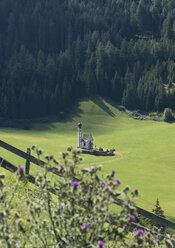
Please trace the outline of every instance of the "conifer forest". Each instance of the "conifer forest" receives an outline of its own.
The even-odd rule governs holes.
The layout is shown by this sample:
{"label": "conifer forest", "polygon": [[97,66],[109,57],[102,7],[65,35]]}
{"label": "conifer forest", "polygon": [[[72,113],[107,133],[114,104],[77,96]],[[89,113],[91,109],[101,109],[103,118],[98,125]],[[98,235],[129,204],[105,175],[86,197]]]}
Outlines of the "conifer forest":
{"label": "conifer forest", "polygon": [[93,95],[98,95],[109,98],[116,102],[125,106],[129,109],[139,109],[143,111],[162,111],[166,106],[175,110],[175,0],[169,0],[40,0],[0,0],[0,118],[10,119],[21,118],[26,119],[57,114],[70,106],[74,100],[80,97],[87,97]]}

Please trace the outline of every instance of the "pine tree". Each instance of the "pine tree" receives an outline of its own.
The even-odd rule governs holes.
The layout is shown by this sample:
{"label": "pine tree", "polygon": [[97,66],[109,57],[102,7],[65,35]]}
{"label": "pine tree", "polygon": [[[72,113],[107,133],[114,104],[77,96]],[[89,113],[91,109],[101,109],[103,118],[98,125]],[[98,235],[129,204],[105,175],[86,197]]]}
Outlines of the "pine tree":
{"label": "pine tree", "polygon": [[[157,198],[156,202],[155,207],[152,211],[153,213],[160,217],[166,218],[165,217],[164,212],[160,205],[158,198]],[[157,223],[158,222],[154,223],[153,221],[153,225],[160,229],[162,233],[163,232],[165,231],[165,226],[162,225]]]}

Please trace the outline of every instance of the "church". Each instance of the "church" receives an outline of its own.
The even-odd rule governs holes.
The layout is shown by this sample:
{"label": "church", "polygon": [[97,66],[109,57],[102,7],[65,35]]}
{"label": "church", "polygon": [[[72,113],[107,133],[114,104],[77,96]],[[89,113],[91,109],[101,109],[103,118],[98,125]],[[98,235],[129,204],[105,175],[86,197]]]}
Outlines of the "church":
{"label": "church", "polygon": [[89,149],[93,149],[93,140],[92,136],[88,134],[83,134],[83,136],[81,131],[82,127],[82,124],[80,123],[78,123],[78,148],[86,149],[91,150]]}

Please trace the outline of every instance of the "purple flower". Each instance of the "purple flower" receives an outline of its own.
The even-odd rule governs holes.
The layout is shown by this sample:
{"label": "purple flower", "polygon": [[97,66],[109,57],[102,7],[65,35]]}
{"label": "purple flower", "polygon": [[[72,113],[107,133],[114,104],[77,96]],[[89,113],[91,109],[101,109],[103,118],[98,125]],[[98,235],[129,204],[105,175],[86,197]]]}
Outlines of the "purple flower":
{"label": "purple flower", "polygon": [[60,163],[59,166],[62,170],[64,167],[62,163]]}
{"label": "purple flower", "polygon": [[112,171],[113,176],[116,172],[115,170],[112,170]]}
{"label": "purple flower", "polygon": [[146,232],[141,229],[139,229],[133,232],[138,235],[143,235],[147,233],[148,232]]}
{"label": "purple flower", "polygon": [[124,223],[123,228],[127,228],[127,224],[125,224]]}
{"label": "purple flower", "polygon": [[121,180],[117,178],[113,180],[114,183],[121,184]]}
{"label": "purple flower", "polygon": [[85,228],[89,228],[90,225],[86,223],[85,223],[81,225]]}
{"label": "purple flower", "polygon": [[26,188],[25,186],[25,191],[28,190],[27,186]]}
{"label": "purple flower", "polygon": [[94,167],[90,166],[87,168],[91,169]]}
{"label": "purple flower", "polygon": [[63,210],[63,207],[61,206],[60,205],[59,210]]}
{"label": "purple flower", "polygon": [[23,171],[25,167],[21,165],[21,166],[18,167],[18,171]]}
{"label": "purple flower", "polygon": [[100,184],[101,186],[106,184],[106,182],[105,181],[101,181]]}
{"label": "purple flower", "polygon": [[129,220],[134,221],[136,220],[135,216],[131,215],[127,218],[129,218]]}
{"label": "purple flower", "polygon": [[72,181],[72,186],[76,187],[80,186],[80,183],[77,181]]}
{"label": "purple flower", "polygon": [[102,241],[99,241],[99,243],[97,245],[98,248],[104,248],[102,247],[106,244]]}
{"label": "purple flower", "polygon": [[109,184],[106,186],[109,188],[111,188],[111,185]]}

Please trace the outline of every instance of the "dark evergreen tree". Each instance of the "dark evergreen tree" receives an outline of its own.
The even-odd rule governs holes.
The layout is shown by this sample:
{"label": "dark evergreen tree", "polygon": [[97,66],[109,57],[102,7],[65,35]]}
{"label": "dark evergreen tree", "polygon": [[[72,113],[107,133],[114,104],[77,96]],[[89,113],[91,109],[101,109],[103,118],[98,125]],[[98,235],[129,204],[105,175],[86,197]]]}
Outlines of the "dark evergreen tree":
{"label": "dark evergreen tree", "polygon": [[[156,202],[155,207],[152,211],[153,213],[161,217],[165,218],[164,211],[163,210],[160,206],[159,200],[157,198]],[[161,232],[164,232],[165,230],[165,226],[160,225],[162,224],[154,223],[153,221],[153,225],[157,226],[160,230],[161,228]]]}
{"label": "dark evergreen tree", "polygon": [[130,109],[138,109],[149,111],[162,111],[166,106],[175,109],[175,88],[174,84],[175,78],[175,5],[173,0],[165,0],[161,1],[155,0],[135,0],[123,1],[119,0],[95,1],[91,0],[87,1],[60,1],[52,0],[48,1],[38,0],[25,1],[21,0],[0,0],[0,117],[12,119],[19,118],[28,118],[42,116],[49,114],[55,114],[67,107],[77,98],[97,94],[110,97],[115,101],[123,104]]}

